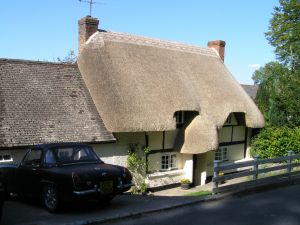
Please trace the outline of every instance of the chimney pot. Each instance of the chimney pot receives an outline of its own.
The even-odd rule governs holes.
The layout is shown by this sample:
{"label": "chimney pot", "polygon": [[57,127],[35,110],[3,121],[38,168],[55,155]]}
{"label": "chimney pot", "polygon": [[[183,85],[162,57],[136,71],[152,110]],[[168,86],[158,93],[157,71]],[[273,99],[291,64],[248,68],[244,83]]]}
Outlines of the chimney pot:
{"label": "chimney pot", "polygon": [[216,50],[220,57],[223,62],[224,62],[225,50],[225,48],[226,42],[221,40],[216,40],[214,41],[209,41],[207,45],[210,48],[212,48]]}
{"label": "chimney pot", "polygon": [[78,43],[78,55],[80,54],[86,42],[89,38],[92,35],[96,32],[98,31],[99,20],[90,16],[86,16],[78,21],[79,30]]}

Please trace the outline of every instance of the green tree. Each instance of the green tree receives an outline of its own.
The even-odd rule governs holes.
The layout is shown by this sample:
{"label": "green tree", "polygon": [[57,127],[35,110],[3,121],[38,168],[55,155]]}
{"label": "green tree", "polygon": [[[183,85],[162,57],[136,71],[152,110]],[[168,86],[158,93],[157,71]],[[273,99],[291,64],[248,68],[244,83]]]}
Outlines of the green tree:
{"label": "green tree", "polygon": [[269,30],[266,34],[267,39],[269,40],[270,44],[274,46],[276,55],[279,61],[266,64],[265,66],[254,72],[253,77],[254,82],[259,85],[256,102],[263,113],[266,119],[267,124],[273,126],[280,126],[285,125],[291,127],[300,126],[300,41],[300,0],[279,0],[280,6],[274,8],[274,12],[270,21]]}
{"label": "green tree", "polygon": [[271,45],[275,47],[275,52],[280,62],[289,67],[293,71],[299,71],[300,65],[300,0],[279,0],[280,6],[274,8],[273,18],[270,21],[269,30],[266,34],[267,39]]}
{"label": "green tree", "polygon": [[295,76],[291,74],[291,70],[287,68],[283,65],[277,62],[270,62],[260,69],[255,71],[252,78],[259,87],[258,92],[256,98],[256,102],[258,106],[264,115],[267,123],[267,125],[276,126],[281,126],[285,125],[291,127],[300,126],[300,80]]}

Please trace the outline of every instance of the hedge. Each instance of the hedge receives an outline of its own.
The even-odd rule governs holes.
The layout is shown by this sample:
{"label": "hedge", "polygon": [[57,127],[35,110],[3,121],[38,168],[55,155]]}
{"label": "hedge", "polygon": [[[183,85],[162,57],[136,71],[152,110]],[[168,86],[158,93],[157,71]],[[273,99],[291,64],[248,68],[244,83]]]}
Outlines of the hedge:
{"label": "hedge", "polygon": [[286,156],[288,150],[293,150],[296,154],[300,154],[300,127],[293,128],[283,127],[266,127],[255,137],[251,141],[251,156],[258,155],[261,159],[268,158]]}

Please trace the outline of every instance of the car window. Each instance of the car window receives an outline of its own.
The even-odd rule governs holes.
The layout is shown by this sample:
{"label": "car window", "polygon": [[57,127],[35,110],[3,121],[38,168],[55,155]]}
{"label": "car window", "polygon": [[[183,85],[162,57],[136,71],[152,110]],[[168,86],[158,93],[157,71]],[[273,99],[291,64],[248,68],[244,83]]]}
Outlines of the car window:
{"label": "car window", "polygon": [[48,150],[45,155],[44,158],[44,164],[47,166],[55,165],[57,163],[56,159],[52,150]]}
{"label": "car window", "polygon": [[58,147],[54,148],[54,152],[56,153],[57,158],[60,163],[69,163],[84,162],[95,161],[99,161],[99,159],[93,150],[93,149],[87,146],[72,146],[70,147]]}
{"label": "car window", "polygon": [[32,166],[39,166],[41,163],[42,150],[40,149],[33,149],[28,152],[28,153],[25,157],[23,163],[23,165]]}

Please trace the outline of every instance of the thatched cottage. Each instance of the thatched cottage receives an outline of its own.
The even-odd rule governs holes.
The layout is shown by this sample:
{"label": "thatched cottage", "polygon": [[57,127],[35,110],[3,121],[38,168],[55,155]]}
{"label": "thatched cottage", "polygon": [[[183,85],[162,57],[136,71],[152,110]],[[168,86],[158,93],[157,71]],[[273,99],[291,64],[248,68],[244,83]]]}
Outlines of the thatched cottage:
{"label": "thatched cottage", "polygon": [[131,147],[140,152],[143,148],[148,147],[150,151],[147,155],[148,167],[147,181],[150,187],[168,186],[178,183],[181,178],[189,178],[196,184],[204,184],[212,173],[213,159],[231,162],[245,159],[248,155],[249,140],[253,129],[264,127],[264,119],[253,101],[223,64],[225,41],[210,41],[207,48],[203,48],[179,43],[142,37],[121,33],[115,33],[98,29],[98,20],[87,16],[79,21],[79,54],[77,65],[69,65],[4,59],[0,61],[0,145],[3,155],[10,155],[11,160],[18,161],[25,148],[32,145],[48,142],[83,142],[92,144],[98,155],[106,162],[125,165],[128,151]]}

